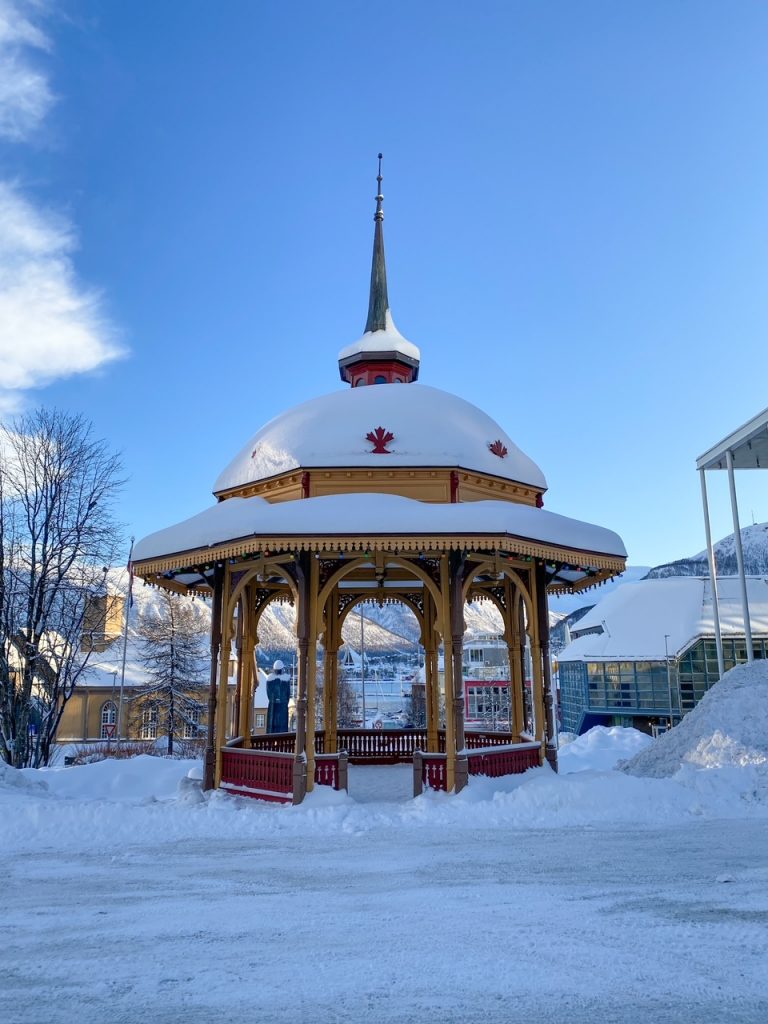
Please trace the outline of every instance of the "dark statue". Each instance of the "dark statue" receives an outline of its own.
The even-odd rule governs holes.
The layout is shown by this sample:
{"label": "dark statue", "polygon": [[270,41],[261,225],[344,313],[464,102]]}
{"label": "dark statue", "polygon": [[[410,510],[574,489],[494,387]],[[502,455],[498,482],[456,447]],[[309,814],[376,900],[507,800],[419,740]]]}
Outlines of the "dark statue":
{"label": "dark statue", "polygon": [[266,680],[266,692],[268,700],[267,723],[266,729],[267,733],[281,733],[288,732],[290,688],[290,681],[288,676],[283,674],[284,667],[283,662],[278,660],[274,663],[273,668]]}

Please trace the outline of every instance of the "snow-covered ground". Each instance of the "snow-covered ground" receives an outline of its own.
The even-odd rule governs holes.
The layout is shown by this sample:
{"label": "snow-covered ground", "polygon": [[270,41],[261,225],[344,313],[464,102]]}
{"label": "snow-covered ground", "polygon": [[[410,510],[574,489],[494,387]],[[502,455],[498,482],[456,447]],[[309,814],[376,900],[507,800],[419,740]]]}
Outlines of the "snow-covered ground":
{"label": "snow-covered ground", "polygon": [[[0,770],[0,854],[5,871],[0,962],[0,1017],[11,1024],[200,1023],[235,1017],[262,1022],[357,1022],[375,1024],[542,1021],[761,1024],[768,1016],[768,804],[757,758],[735,764],[730,747],[703,769],[689,763],[673,777],[645,777],[604,768],[645,746],[644,756],[659,747],[629,730],[602,730],[573,742],[562,751],[566,773],[556,776],[547,767],[507,780],[474,779],[459,797],[430,794],[411,800],[411,768],[351,768],[349,796],[318,790],[300,808],[275,807],[218,793],[207,798],[180,781],[194,763],[148,758],[37,772]],[[702,715],[688,742],[698,744],[708,719]]]}

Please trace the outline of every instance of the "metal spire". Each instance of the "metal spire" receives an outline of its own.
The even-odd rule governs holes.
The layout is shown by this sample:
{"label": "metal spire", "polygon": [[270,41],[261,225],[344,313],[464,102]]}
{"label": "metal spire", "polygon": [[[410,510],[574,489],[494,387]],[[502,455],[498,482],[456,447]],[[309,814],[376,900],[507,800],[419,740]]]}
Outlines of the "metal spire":
{"label": "metal spire", "polygon": [[383,196],[381,192],[381,185],[382,181],[381,166],[383,154],[378,153],[378,165],[376,207],[374,218],[375,225],[368,314],[365,329],[365,333],[386,329],[386,313],[389,308],[383,236]]}

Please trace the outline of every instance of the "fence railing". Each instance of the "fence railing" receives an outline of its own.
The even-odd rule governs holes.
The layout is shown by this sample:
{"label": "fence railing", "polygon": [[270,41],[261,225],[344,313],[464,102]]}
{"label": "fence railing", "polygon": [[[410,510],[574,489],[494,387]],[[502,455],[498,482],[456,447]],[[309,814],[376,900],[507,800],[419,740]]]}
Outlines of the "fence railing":
{"label": "fence railing", "polygon": [[541,745],[537,742],[514,744],[497,747],[489,747],[471,752],[468,757],[469,775],[482,775],[493,778],[513,774],[523,773],[530,768],[539,766]]}
{"label": "fence railing", "polygon": [[220,788],[236,794],[266,800],[290,803],[293,799],[293,754],[273,751],[256,751],[235,747],[224,747],[222,751],[222,771]]}
{"label": "fence railing", "polygon": [[336,790],[348,790],[348,759],[346,753],[337,754],[317,754],[315,758],[315,784],[329,786]]}
{"label": "fence railing", "polygon": [[[540,766],[541,746],[540,742],[530,742],[471,749],[467,757],[469,775],[483,775],[494,778],[513,774],[520,774],[531,768]],[[447,758],[445,754],[416,751],[413,756],[413,770],[414,796],[420,795],[427,788],[443,791],[447,790]]]}
{"label": "fence railing", "polygon": [[468,750],[472,749],[511,744],[515,742],[515,738],[511,732],[497,732],[485,730],[471,730],[467,729],[465,732],[465,746]]}
{"label": "fence railing", "polygon": [[[339,751],[346,751],[350,764],[382,764],[409,763],[417,750],[427,751],[427,729],[339,729],[337,733],[337,747]],[[294,732],[250,736],[250,749],[255,750],[294,753],[296,737]],[[465,734],[465,748],[469,750],[513,744],[515,738],[510,732],[467,730]],[[315,735],[315,754],[325,754],[325,730],[316,730]],[[438,753],[445,753],[445,730],[438,730]]]}
{"label": "fence railing", "polygon": [[[289,803],[298,797],[298,802],[303,798],[306,787],[303,761],[297,765],[294,754],[283,751],[267,750],[251,750],[228,744],[222,751],[222,772],[220,788],[235,794],[259,799]],[[348,790],[348,758],[344,752],[337,754],[316,754],[314,779],[317,785],[330,786],[337,790]]]}

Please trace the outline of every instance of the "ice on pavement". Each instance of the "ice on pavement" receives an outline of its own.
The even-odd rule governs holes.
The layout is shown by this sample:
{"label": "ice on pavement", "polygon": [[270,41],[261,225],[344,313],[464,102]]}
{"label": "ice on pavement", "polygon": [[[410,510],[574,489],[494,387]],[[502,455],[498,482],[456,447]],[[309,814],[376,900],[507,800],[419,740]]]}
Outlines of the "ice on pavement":
{"label": "ice on pavement", "polygon": [[[204,797],[192,783],[197,763],[147,757],[38,771],[0,770],[0,857],[4,866],[3,921],[7,937],[0,962],[3,1017],[16,1024],[135,1024],[201,1024],[231,1016],[279,1024],[301,1020],[374,1024],[461,1024],[481,1018],[487,1024],[515,1024],[535,1017],[546,1022],[634,1024],[641,1019],[673,1024],[761,1024],[768,1016],[764,921],[768,910],[765,834],[768,804],[757,796],[750,778],[756,766],[690,769],[671,778],[644,778],[602,768],[641,742],[627,730],[602,730],[571,745],[578,770],[556,776],[548,767],[500,780],[474,778],[458,797],[431,792],[411,800],[411,767],[351,767],[350,796],[320,787],[299,807],[281,807],[218,792]],[[685,970],[670,970],[670,951]]]}

